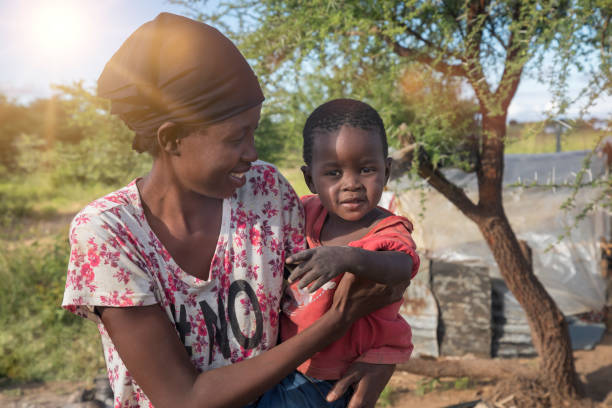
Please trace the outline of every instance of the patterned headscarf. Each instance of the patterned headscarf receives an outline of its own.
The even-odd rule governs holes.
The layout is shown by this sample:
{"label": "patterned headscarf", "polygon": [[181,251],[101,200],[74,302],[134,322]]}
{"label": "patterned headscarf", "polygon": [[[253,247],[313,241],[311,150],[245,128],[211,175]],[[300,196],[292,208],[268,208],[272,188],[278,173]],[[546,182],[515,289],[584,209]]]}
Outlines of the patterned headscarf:
{"label": "patterned headscarf", "polygon": [[167,121],[188,125],[206,125],[221,121],[247,110],[263,102],[264,97],[257,78],[248,63],[232,42],[217,30],[207,24],[169,13],[161,13],[155,19],[140,26],[122,45],[106,65],[98,80],[98,95],[111,100],[111,113],[117,114],[138,135],[134,140],[133,148],[138,151],[147,150],[147,138],[154,138],[160,125]]}

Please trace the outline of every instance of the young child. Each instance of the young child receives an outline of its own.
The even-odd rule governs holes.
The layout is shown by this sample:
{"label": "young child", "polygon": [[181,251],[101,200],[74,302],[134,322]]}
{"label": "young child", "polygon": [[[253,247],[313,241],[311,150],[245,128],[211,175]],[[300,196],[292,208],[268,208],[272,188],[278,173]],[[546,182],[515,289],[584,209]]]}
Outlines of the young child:
{"label": "young child", "polygon": [[[304,142],[303,155],[306,164],[302,169],[307,185],[314,195],[302,197],[306,215],[306,236],[309,249],[289,257],[286,264],[297,264],[288,278],[290,285],[284,298],[281,334],[283,340],[289,339],[315,322],[330,307],[334,291],[344,272],[350,272],[360,277],[390,285],[413,278],[419,268],[419,261],[411,235],[413,225],[406,219],[377,206],[389,175],[391,159],[387,157],[388,150],[384,126],[381,118],[371,106],[359,101],[348,99],[336,99],[319,106],[306,121],[303,133]],[[358,320],[343,337],[299,366],[298,370],[307,376],[328,380],[339,379],[353,362],[364,362],[380,364],[394,364],[408,361],[413,348],[410,327],[398,313],[401,305],[399,301]]]}

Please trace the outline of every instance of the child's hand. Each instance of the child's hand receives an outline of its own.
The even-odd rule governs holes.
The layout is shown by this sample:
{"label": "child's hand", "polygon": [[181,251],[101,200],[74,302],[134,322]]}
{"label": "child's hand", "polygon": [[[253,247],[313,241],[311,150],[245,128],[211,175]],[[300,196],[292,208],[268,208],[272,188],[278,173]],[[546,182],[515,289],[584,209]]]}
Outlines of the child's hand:
{"label": "child's hand", "polygon": [[315,248],[307,249],[291,256],[286,261],[287,264],[297,264],[288,278],[289,283],[300,280],[298,287],[302,289],[313,283],[308,287],[308,291],[312,293],[329,281],[340,274],[349,270],[351,253],[354,248],[341,246],[322,246]]}

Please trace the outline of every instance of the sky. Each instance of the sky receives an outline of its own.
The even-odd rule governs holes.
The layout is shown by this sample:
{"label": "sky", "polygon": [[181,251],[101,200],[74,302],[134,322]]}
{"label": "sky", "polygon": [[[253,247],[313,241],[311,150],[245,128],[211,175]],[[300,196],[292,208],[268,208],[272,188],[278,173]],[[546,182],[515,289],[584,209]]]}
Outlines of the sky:
{"label": "sky", "polygon": [[[23,103],[52,94],[51,84],[69,84],[81,79],[88,86],[93,87],[106,62],[133,31],[143,23],[150,20],[163,11],[186,14],[183,7],[169,3],[165,0],[0,0],[0,92]],[[524,78],[509,109],[508,120],[529,121],[542,119],[546,110],[550,108],[552,99],[546,85],[538,83],[535,79]],[[612,97],[602,100],[590,110],[588,115],[604,119],[612,116]],[[586,83],[586,79],[574,74],[570,83],[570,93],[576,93]],[[577,114],[575,108],[570,114]]]}

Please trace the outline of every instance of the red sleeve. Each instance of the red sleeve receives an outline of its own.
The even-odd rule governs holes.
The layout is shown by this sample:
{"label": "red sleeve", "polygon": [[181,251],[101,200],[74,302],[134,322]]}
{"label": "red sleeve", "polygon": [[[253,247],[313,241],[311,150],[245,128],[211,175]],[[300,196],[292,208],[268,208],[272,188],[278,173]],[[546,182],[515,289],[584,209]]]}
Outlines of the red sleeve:
{"label": "red sleeve", "polygon": [[406,253],[412,257],[413,264],[411,278],[415,276],[418,270],[421,261],[416,253],[416,246],[411,236],[412,224],[406,218],[398,216],[390,216],[380,221],[378,225],[363,238],[350,244],[352,246],[374,251],[397,251]]}

